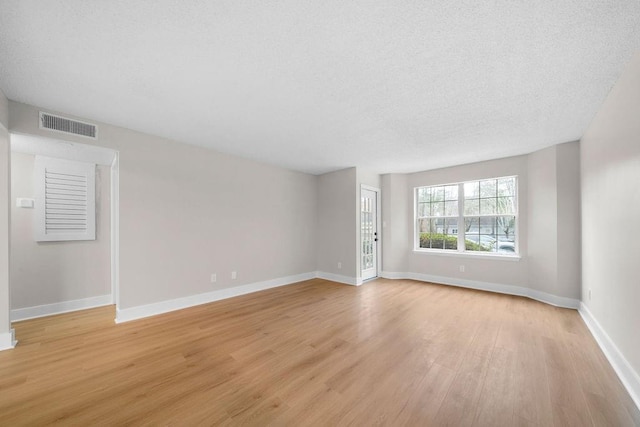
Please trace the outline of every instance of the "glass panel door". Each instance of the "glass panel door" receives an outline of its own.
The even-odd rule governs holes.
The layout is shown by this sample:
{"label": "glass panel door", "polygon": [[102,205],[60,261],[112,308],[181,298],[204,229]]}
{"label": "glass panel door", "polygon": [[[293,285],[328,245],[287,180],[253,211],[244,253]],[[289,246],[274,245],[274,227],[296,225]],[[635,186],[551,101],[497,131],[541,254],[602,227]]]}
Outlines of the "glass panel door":
{"label": "glass panel door", "polygon": [[377,215],[377,201],[378,192],[363,188],[362,187],[361,192],[361,272],[362,280],[367,280],[377,277],[377,252],[378,248]]}

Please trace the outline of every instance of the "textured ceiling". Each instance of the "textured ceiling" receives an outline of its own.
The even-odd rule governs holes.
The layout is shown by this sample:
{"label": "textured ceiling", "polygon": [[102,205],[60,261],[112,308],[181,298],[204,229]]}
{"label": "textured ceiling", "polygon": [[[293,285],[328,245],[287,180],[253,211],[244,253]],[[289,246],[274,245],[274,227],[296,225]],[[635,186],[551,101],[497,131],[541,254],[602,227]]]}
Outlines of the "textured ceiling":
{"label": "textured ceiling", "polygon": [[640,0],[444,1],[319,1],[297,0],[254,1],[172,1],[0,0],[0,87],[10,99],[89,118],[314,174],[356,165],[379,173],[416,171],[530,152],[546,146],[579,139],[633,52],[640,50]]}

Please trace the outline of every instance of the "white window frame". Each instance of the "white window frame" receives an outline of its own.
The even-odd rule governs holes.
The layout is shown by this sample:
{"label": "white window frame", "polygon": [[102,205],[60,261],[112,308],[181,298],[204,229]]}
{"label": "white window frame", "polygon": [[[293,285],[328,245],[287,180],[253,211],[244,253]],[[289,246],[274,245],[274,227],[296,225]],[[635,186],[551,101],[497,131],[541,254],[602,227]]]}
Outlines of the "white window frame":
{"label": "white window frame", "polygon": [[[519,207],[519,180],[517,175],[508,175],[504,176],[481,178],[467,181],[439,184],[433,184],[414,187],[413,192],[413,210],[414,214],[413,245],[413,251],[419,253],[425,253],[437,255],[445,255],[479,257],[498,258],[512,260],[520,260],[520,254],[519,246],[520,234]],[[465,243],[464,184],[496,179],[504,179],[506,178],[514,178],[516,182],[516,193],[514,197],[516,198],[515,212],[506,216],[515,216],[515,235],[514,246],[515,252],[512,254],[501,252],[467,251],[465,248]],[[458,223],[457,236],[458,240],[457,249],[421,248],[419,245],[420,239],[419,234],[419,220],[426,217],[422,217],[418,216],[418,189],[433,187],[453,186],[458,185]],[[495,214],[481,215],[479,214],[472,217],[497,217],[502,215]],[[436,218],[453,218],[448,216],[442,216]]]}
{"label": "white window frame", "polygon": [[[34,237],[36,241],[64,241],[95,240],[95,164],[41,156],[36,156],[34,166],[35,200],[35,212]],[[62,174],[78,175],[86,178],[86,228],[79,230],[47,231],[46,176],[47,171]]]}

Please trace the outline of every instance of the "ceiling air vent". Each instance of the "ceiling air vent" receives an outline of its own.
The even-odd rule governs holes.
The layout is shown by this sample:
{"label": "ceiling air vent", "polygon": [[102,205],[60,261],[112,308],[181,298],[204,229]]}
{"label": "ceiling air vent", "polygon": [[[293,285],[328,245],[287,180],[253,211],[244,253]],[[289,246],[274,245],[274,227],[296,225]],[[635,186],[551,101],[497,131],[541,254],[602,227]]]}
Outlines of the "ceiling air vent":
{"label": "ceiling air vent", "polygon": [[97,127],[94,125],[46,113],[40,111],[40,128],[77,135],[94,139],[97,137]]}

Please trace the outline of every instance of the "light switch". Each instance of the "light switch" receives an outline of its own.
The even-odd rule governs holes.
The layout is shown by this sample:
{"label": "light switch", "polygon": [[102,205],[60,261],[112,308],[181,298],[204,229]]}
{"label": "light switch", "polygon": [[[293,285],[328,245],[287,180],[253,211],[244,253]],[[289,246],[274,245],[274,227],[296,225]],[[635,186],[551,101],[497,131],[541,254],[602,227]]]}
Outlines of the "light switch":
{"label": "light switch", "polygon": [[26,198],[17,198],[16,201],[16,207],[23,208],[33,208],[34,206],[34,199]]}

